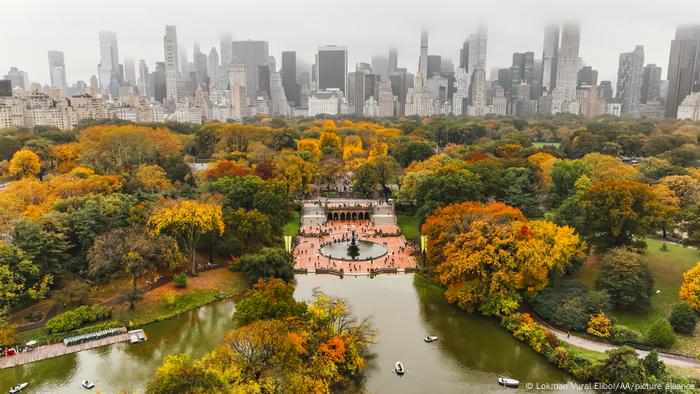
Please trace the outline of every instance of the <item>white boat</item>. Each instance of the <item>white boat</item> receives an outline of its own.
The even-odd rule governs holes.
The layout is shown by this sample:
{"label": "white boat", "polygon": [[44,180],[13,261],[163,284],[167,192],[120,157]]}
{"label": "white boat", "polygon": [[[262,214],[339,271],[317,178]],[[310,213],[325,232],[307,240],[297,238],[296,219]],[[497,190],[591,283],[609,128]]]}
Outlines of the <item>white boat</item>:
{"label": "white boat", "polygon": [[83,382],[82,380],[82,386],[87,389],[91,389],[95,387],[95,383],[88,380],[84,380]]}
{"label": "white boat", "polygon": [[10,387],[9,393],[12,394],[18,393],[25,389],[28,385],[27,381],[23,383],[19,384],[11,388]]}
{"label": "white boat", "polygon": [[517,380],[505,377],[499,377],[498,380],[499,385],[505,386],[507,387],[511,387],[515,388],[519,386],[520,382]]}
{"label": "white boat", "polygon": [[395,371],[398,375],[402,375],[406,372],[405,371],[403,364],[399,361],[398,360],[395,364]]}
{"label": "white boat", "polygon": [[439,338],[436,336],[426,336],[424,339],[425,342],[428,343],[436,341]]}

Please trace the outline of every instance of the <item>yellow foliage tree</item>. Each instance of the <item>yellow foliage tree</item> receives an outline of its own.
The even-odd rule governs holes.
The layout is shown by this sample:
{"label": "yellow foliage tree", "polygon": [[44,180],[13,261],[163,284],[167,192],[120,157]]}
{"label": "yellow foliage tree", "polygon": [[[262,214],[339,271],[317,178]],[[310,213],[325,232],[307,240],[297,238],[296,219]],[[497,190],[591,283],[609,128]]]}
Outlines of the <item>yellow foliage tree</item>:
{"label": "yellow foliage tree", "polygon": [[695,267],[684,273],[682,283],[679,294],[680,298],[688,302],[695,311],[700,311],[700,262]]}
{"label": "yellow foliage tree", "polygon": [[299,140],[297,146],[297,150],[301,152],[308,152],[311,154],[312,158],[315,162],[319,162],[321,155],[321,147],[319,139],[306,138]]}
{"label": "yellow foliage tree", "polygon": [[34,177],[40,173],[41,169],[41,162],[39,156],[30,150],[22,149],[16,152],[15,152],[9,164],[9,171],[11,176],[19,178]]}
{"label": "yellow foliage tree", "polygon": [[171,235],[181,240],[187,245],[188,251],[192,259],[192,273],[196,275],[196,246],[202,234],[213,231],[221,235],[224,231],[224,227],[222,211],[221,207],[192,200],[180,200],[171,205],[157,210],[150,215],[147,222],[148,225],[155,234],[166,233]]}
{"label": "yellow foliage tree", "polygon": [[588,323],[587,332],[593,335],[600,337],[610,337],[610,331],[612,327],[612,323],[610,319],[602,312],[592,316]]}
{"label": "yellow foliage tree", "polygon": [[135,179],[136,183],[141,190],[151,193],[164,192],[168,192],[173,190],[173,185],[167,177],[166,172],[159,165],[141,165],[135,175]]}

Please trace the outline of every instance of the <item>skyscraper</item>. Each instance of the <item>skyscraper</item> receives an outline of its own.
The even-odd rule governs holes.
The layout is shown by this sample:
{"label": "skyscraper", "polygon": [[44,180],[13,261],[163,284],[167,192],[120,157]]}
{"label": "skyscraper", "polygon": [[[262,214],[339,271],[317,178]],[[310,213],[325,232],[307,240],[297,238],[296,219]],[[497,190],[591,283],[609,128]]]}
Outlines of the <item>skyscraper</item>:
{"label": "skyscraper", "polygon": [[649,64],[644,67],[642,79],[642,87],[640,99],[640,102],[645,104],[660,97],[660,88],[662,69],[654,64]]}
{"label": "skyscraper", "polygon": [[[245,64],[247,81],[246,86],[246,91],[252,103],[255,99],[256,93],[259,86],[259,73],[257,72],[259,67],[268,63],[269,57],[267,41],[261,41],[248,40],[244,41],[234,41],[232,45],[233,51],[233,64]],[[222,66],[225,66],[225,64],[222,59]]]}
{"label": "skyscraper", "polygon": [[511,77],[511,81],[512,81],[510,90],[512,91],[523,82],[527,83],[530,87],[532,85],[534,77],[534,52],[526,52],[522,53],[514,53],[512,58]]}
{"label": "skyscraper", "polygon": [[229,79],[231,100],[236,118],[240,120],[247,115],[247,109],[248,95],[246,91],[246,87],[248,80],[247,73],[247,65],[244,63],[236,63],[231,65],[229,72]]}
{"label": "skyscraper", "polygon": [[99,31],[100,57],[100,62],[98,65],[98,75],[100,83],[100,87],[103,94],[109,94],[113,85],[118,86],[121,81],[120,78],[120,72],[118,48],[116,33],[111,31]]}
{"label": "skyscraper", "polygon": [[220,35],[220,54],[222,67],[224,72],[228,72],[228,67],[233,61],[233,43],[232,36],[227,33]]}
{"label": "skyscraper", "polygon": [[556,83],[558,50],[559,44],[559,25],[550,25],[545,28],[543,48],[542,67],[542,87],[551,93]]}
{"label": "skyscraper", "polygon": [[332,46],[323,46],[318,48],[318,52],[316,56],[317,74],[317,82],[319,90],[332,89],[339,89],[345,94],[347,93],[346,82],[346,78],[348,66],[347,65],[348,60],[347,55],[347,48],[343,46]]}
{"label": "skyscraper", "polygon": [[199,43],[195,43],[194,46],[193,57],[193,61],[197,77],[197,81],[201,84],[207,82],[208,74],[208,62],[207,55],[201,52],[200,48]]}
{"label": "skyscraper", "polygon": [[48,53],[48,57],[50,77],[51,86],[55,88],[59,88],[63,94],[65,94],[67,85],[65,68],[64,53],[60,51],[54,50],[49,50]]}
{"label": "skyscraper", "polygon": [[584,66],[578,71],[577,76],[577,87],[588,86],[596,86],[598,78],[598,71],[594,69],[590,66]]}
{"label": "skyscraper", "polygon": [[441,55],[428,55],[427,66],[427,79],[435,75],[439,75],[441,71],[442,64]]}
{"label": "skyscraper", "polygon": [[691,25],[681,25],[677,27],[675,39],[690,40],[695,41],[696,45],[695,55],[694,70],[693,74],[694,84],[693,91],[700,91],[700,24],[695,24]]}
{"label": "skyscraper", "polygon": [[470,65],[468,70],[470,73],[478,69],[486,69],[487,45],[488,27],[485,25],[479,25],[476,32],[470,35],[469,42],[469,56],[468,60]]}
{"label": "skyscraper", "polygon": [[271,73],[270,69],[270,65],[264,64],[257,67],[258,76],[258,80],[257,95],[264,95],[267,99],[271,98],[271,92],[270,77]]}
{"label": "skyscraper", "polygon": [[293,106],[300,106],[300,87],[297,81],[296,76],[297,72],[296,67],[296,51],[284,51],[282,54],[282,67],[280,71],[282,84],[286,97],[288,103]]}
{"label": "skyscraper", "polygon": [[619,60],[617,87],[617,97],[622,103],[621,112],[622,116],[636,117],[640,116],[639,108],[642,84],[642,78],[644,59],[644,53],[643,46],[638,45],[632,52],[621,54]]}
{"label": "skyscraper", "polygon": [[13,88],[19,88],[23,90],[27,90],[29,88],[28,75],[26,72],[20,70],[16,67],[11,67],[7,74],[2,79],[10,80]]}
{"label": "skyscraper", "polygon": [[179,73],[179,66],[178,49],[176,29],[175,25],[166,25],[166,33],[164,37],[164,48],[165,70],[166,94],[166,99],[177,100],[177,88]]}
{"label": "skyscraper", "polygon": [[136,87],[136,73],[134,60],[131,58],[126,58],[124,61],[124,77],[125,81],[129,83],[132,86]]}
{"label": "skyscraper", "polygon": [[208,76],[210,81],[210,86],[215,86],[220,78],[219,69],[220,69],[219,60],[219,56],[217,51],[215,47],[212,47],[208,56],[207,71]]}
{"label": "skyscraper", "polygon": [[145,60],[141,59],[139,62],[139,68],[138,87],[140,95],[145,97],[149,97],[152,95],[151,88],[151,84],[149,70]]}
{"label": "skyscraper", "polygon": [[[389,49],[388,62],[388,72],[389,74],[394,73],[397,71],[398,67],[398,56],[397,49],[393,47]],[[381,107],[381,102],[380,105]]]}
{"label": "skyscraper", "polygon": [[427,29],[423,29],[421,32],[420,48],[419,63],[419,70],[422,76],[423,80],[423,84],[424,86],[426,81],[428,77],[428,33]]}
{"label": "skyscraper", "polygon": [[696,62],[698,46],[698,42],[679,27],[676,32],[676,37],[671,43],[668,71],[668,94],[666,104],[666,117],[676,118],[678,107],[685,97],[692,91],[696,75],[695,71],[697,67]]}
{"label": "skyscraper", "polygon": [[469,64],[469,52],[470,44],[468,40],[464,40],[462,47],[460,50],[459,63],[459,68],[465,69],[466,71],[470,71],[468,70]]}
{"label": "skyscraper", "polygon": [[566,23],[562,25],[561,36],[561,45],[558,52],[557,63],[557,71],[555,87],[553,91],[552,108],[553,113],[577,113],[578,110],[575,105],[577,78],[578,71],[581,66],[581,60],[579,56],[580,30],[580,26],[576,23]]}

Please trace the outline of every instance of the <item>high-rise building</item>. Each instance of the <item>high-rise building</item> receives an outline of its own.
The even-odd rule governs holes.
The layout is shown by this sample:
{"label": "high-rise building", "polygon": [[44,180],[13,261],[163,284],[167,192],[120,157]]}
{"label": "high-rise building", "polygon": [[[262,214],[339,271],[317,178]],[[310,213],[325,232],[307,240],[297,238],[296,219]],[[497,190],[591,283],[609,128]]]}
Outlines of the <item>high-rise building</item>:
{"label": "high-rise building", "polygon": [[654,64],[648,64],[644,67],[642,79],[642,87],[640,99],[641,103],[645,104],[649,102],[660,98],[660,91],[662,68],[657,66]]}
{"label": "high-rise building", "polygon": [[249,79],[247,75],[248,74],[247,65],[244,63],[233,63],[229,69],[229,79],[231,102],[234,108],[236,119],[240,120],[247,115],[248,99],[248,95],[246,91],[246,87]]}
{"label": "high-rise building", "polygon": [[603,99],[608,101],[612,99],[613,97],[613,90],[612,86],[611,81],[601,81],[597,88],[597,95],[599,99]]}
{"label": "high-rise building", "polygon": [[700,120],[700,92],[695,92],[686,96],[678,108],[677,119],[686,120],[696,121]]}
{"label": "high-rise building", "polygon": [[331,45],[329,46],[322,46],[318,48],[318,52],[316,56],[316,78],[318,90],[339,89],[345,96],[347,93],[346,78],[348,67],[347,47]]}
{"label": "high-rise building", "polygon": [[441,71],[442,66],[441,55],[428,55],[427,60],[427,79],[435,75],[439,75]]}
{"label": "high-rise building", "polygon": [[486,84],[486,71],[482,68],[478,68],[472,72],[469,90],[469,96],[468,115],[473,116],[484,116],[489,112],[487,107]]}
{"label": "high-rise building", "polygon": [[166,62],[156,62],[156,66],[155,70],[151,75],[151,82],[153,86],[153,95],[155,100],[159,102],[163,102],[167,97],[166,67]]}
{"label": "high-rise building", "polygon": [[486,69],[487,45],[488,27],[485,25],[479,25],[476,32],[470,35],[469,42],[469,53],[468,60],[470,65],[468,72],[472,72],[477,69]]}
{"label": "high-rise building", "polygon": [[696,42],[695,58],[693,76],[694,82],[693,91],[695,92],[700,91],[700,24],[694,24],[690,25],[681,25],[677,27],[675,39],[680,40],[692,40]]}
{"label": "high-rise building", "polygon": [[124,61],[124,76],[125,82],[129,83],[132,86],[136,87],[136,73],[134,60],[131,58],[126,58]]}
{"label": "high-rise building", "polygon": [[584,66],[577,72],[577,87],[588,86],[596,86],[598,82],[598,71],[594,69],[590,66]]}
{"label": "high-rise building", "polygon": [[668,94],[666,104],[666,117],[676,118],[678,107],[685,97],[693,91],[694,82],[696,78],[696,61],[698,48],[698,44],[697,40],[687,34],[688,32],[679,27],[676,32],[676,37],[671,43],[668,71]]}
{"label": "high-rise building", "polygon": [[179,65],[178,48],[176,28],[174,25],[166,25],[166,33],[164,37],[164,51],[166,87],[166,98],[172,100],[177,100],[178,93],[177,88],[179,76]]}
{"label": "high-rise building", "polygon": [[543,48],[542,67],[542,88],[551,93],[556,84],[557,68],[559,44],[559,33],[560,29],[558,25],[550,25],[545,28]]}
{"label": "high-rise building", "polygon": [[389,70],[388,59],[387,57],[381,55],[377,56],[373,56],[371,59],[371,67],[374,73],[380,75],[383,81],[384,80],[388,79]]}
{"label": "high-rise building", "polygon": [[208,76],[208,60],[207,55],[201,52],[200,48],[199,43],[195,43],[194,46],[193,57],[194,69],[196,72],[197,77],[197,81],[201,84],[207,82]]}
{"label": "high-rise building", "polygon": [[178,48],[178,52],[179,60],[178,62],[180,67],[179,72],[180,72],[180,76],[184,78],[188,78],[190,70],[189,67],[188,55],[186,50],[183,46],[179,46]]}
{"label": "high-rise building", "polygon": [[348,73],[348,86],[347,95],[348,103],[352,112],[362,116],[365,98],[365,76],[367,72],[364,68],[356,66],[356,71]]}
{"label": "high-rise building", "polygon": [[65,94],[67,85],[65,68],[64,53],[60,51],[54,50],[50,50],[48,53],[48,57],[50,77],[51,86],[60,89],[61,93]]}
{"label": "high-rise building", "polygon": [[522,53],[514,53],[512,58],[511,75],[511,88],[508,90],[514,91],[516,86],[520,86],[523,81],[530,87],[532,85],[534,78],[534,52],[526,52]]}
{"label": "high-rise building", "polygon": [[466,71],[470,71],[468,70],[469,64],[469,58],[470,44],[469,40],[465,40],[463,43],[461,50],[460,48],[459,64],[459,68],[465,69]]}
{"label": "high-rise building", "polygon": [[220,53],[221,59],[220,59],[223,71],[226,73],[228,72],[228,66],[232,64],[234,55],[233,54],[233,40],[231,35],[227,33],[220,35]]}
{"label": "high-rise building", "polygon": [[282,79],[280,73],[276,72],[271,72],[270,77],[270,85],[271,91],[270,95],[271,109],[271,115],[276,116],[289,116],[290,110],[282,83]]}
{"label": "high-rise building", "polygon": [[282,54],[282,67],[280,71],[282,84],[288,103],[293,106],[300,106],[300,87],[297,81],[296,51],[284,51]]}
{"label": "high-rise building", "polygon": [[138,81],[137,85],[139,90],[140,95],[146,97],[150,97],[152,96],[150,76],[148,67],[145,60],[141,59],[139,62],[139,74]]}
{"label": "high-rise building", "polygon": [[428,73],[428,33],[427,29],[423,29],[421,32],[420,46],[419,65],[419,70],[423,79],[423,85],[425,85],[425,82],[429,76]]}
{"label": "high-rise building", "polygon": [[119,56],[118,51],[117,37],[115,32],[111,31],[99,31],[100,61],[98,65],[98,75],[100,83],[100,87],[103,94],[118,93],[118,87],[121,83]]}
{"label": "high-rise building", "polygon": [[466,67],[460,66],[457,70],[455,76],[455,84],[454,82],[455,91],[452,97],[452,102],[453,106],[452,111],[453,115],[460,116],[466,114],[467,104],[467,100],[469,96],[469,85]]}
{"label": "high-rise building", "polygon": [[3,79],[10,80],[13,88],[19,88],[23,90],[28,90],[29,86],[28,75],[26,72],[20,70],[16,67],[11,67],[7,74],[3,76]]}
{"label": "high-rise building", "polygon": [[271,92],[270,77],[271,75],[270,66],[266,64],[258,66],[257,72],[258,70],[258,80],[257,95],[262,95],[268,99],[271,98]]}
{"label": "high-rise building", "polygon": [[632,52],[621,54],[619,60],[617,87],[617,97],[620,101],[622,105],[621,110],[621,115],[631,117],[640,117],[639,107],[641,98],[643,65],[644,63],[644,53],[643,46],[638,45]]}
{"label": "high-rise building", "polygon": [[561,42],[557,60],[557,73],[555,86],[552,96],[552,109],[553,113],[578,113],[575,102],[576,97],[577,75],[581,65],[581,59],[579,56],[580,32],[580,26],[576,23],[566,23],[562,25],[561,36]]}
{"label": "high-rise building", "polygon": [[[13,94],[12,81],[8,79],[0,79],[0,97],[12,97]],[[4,127],[4,124],[3,126],[0,127]]]}
{"label": "high-rise building", "polygon": [[[247,40],[245,41],[233,41],[233,64],[245,64],[247,77],[246,90],[251,103],[255,100],[257,91],[259,86],[259,74],[257,71],[260,66],[267,64],[269,60],[268,41],[261,41]],[[225,64],[222,59],[222,66],[225,66]]]}
{"label": "high-rise building", "polygon": [[217,51],[215,47],[212,47],[208,56],[207,69],[207,74],[209,78],[210,86],[215,86],[220,78],[220,73],[219,56]]}
{"label": "high-rise building", "polygon": [[[397,49],[392,47],[389,51],[388,62],[388,73],[391,74],[396,72],[398,68],[398,56]],[[381,107],[381,102],[380,105]]]}
{"label": "high-rise building", "polygon": [[393,95],[398,98],[398,107],[396,112],[399,116],[405,114],[405,109],[406,99],[409,89],[413,88],[413,83],[414,79],[412,74],[408,73],[405,68],[398,68],[396,72],[390,75],[391,86]]}
{"label": "high-rise building", "polygon": [[383,117],[389,117],[394,116],[395,106],[395,97],[392,92],[391,82],[387,80],[383,80],[379,83],[378,94],[378,116]]}

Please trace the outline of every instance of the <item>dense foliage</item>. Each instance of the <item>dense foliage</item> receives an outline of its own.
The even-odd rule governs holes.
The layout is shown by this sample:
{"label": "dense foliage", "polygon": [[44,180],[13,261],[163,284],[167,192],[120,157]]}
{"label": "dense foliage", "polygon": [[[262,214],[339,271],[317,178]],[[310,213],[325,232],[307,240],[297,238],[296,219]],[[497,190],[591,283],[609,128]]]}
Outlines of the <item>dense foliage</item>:
{"label": "dense foliage", "polygon": [[81,306],[73,310],[64,312],[50,319],[45,326],[46,331],[53,334],[71,331],[81,327],[87,324],[106,319],[110,316],[111,312],[110,308],[99,306]]}
{"label": "dense foliage", "polygon": [[607,293],[590,289],[583,283],[571,281],[567,281],[554,286],[548,287],[537,295],[529,300],[536,313],[549,322],[570,331],[582,331],[586,330],[588,322],[591,316],[600,312],[607,312],[611,307],[610,297]]}

